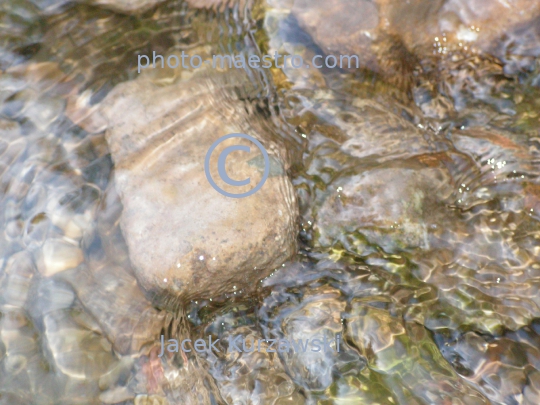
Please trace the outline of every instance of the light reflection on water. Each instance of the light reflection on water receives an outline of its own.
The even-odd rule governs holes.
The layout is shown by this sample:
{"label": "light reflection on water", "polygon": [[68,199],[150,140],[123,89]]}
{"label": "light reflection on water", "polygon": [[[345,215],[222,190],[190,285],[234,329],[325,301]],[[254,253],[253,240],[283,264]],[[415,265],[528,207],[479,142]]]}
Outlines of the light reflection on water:
{"label": "light reflection on water", "polygon": [[[441,68],[440,78],[420,77],[408,96],[369,73],[272,71],[268,83],[249,81],[239,91],[268,101],[268,111],[277,108],[293,164],[291,172],[300,202],[301,248],[296,258],[263,282],[254,297],[241,294],[194,302],[173,314],[153,308],[136,283],[119,223],[122,206],[110,179],[114,169],[104,135],[83,118],[118,83],[136,78],[136,52],[164,54],[175,46],[210,48],[224,54],[245,45],[240,23],[170,2],[135,18],[80,4],[42,12],[29,2],[11,1],[1,9],[10,37],[2,41],[0,64],[10,71],[0,74],[0,155],[2,231],[0,235],[0,404],[198,403],[339,404],[536,404],[540,402],[539,243],[538,128],[536,74],[505,76],[501,65],[492,57],[457,53],[453,60],[424,60]],[[343,352],[276,355],[269,353],[228,353],[158,359],[155,345],[160,334],[187,336],[286,338],[344,333]],[[255,11],[256,42],[263,51],[304,52],[307,56],[321,52],[283,5]]]}

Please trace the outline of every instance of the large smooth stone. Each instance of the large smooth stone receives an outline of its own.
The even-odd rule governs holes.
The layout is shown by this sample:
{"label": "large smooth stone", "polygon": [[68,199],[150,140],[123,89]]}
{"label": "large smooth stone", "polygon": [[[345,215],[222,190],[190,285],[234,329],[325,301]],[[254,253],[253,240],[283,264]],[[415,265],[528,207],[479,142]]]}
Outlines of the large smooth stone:
{"label": "large smooth stone", "polygon": [[[241,87],[247,91],[242,74],[233,69],[232,73],[194,75],[187,82],[172,78],[167,84],[150,71],[145,72],[136,80],[118,85],[102,103],[101,113],[108,127],[106,135],[115,165],[115,180],[124,208],[121,218],[121,225],[138,282],[156,298],[191,299],[197,297],[210,297],[229,292],[253,289],[257,281],[266,276],[290,257],[296,250],[296,201],[291,182],[285,173],[287,163],[285,151],[274,139],[268,121],[255,113],[252,103],[238,100],[234,90]],[[262,188],[253,195],[243,198],[230,198],[219,193],[208,183],[204,168],[205,157],[210,146],[219,138],[229,133],[244,133],[259,139],[270,155],[270,175]],[[217,184],[229,192],[240,193],[251,189],[260,181],[264,167],[262,156],[254,145],[234,139],[217,147],[210,161],[211,173]],[[251,152],[234,152],[228,156],[226,168],[229,176],[237,180],[251,178],[250,185],[238,187],[226,186],[217,175],[217,158],[225,146],[241,143],[251,148]]]}

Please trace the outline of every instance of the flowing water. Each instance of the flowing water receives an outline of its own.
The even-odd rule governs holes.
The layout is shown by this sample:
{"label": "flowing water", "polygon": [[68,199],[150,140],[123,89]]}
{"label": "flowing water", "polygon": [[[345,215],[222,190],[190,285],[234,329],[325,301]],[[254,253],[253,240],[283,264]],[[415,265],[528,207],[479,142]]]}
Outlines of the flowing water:
{"label": "flowing water", "polygon": [[[239,6],[221,13],[199,10],[172,0],[133,17],[91,5],[50,0],[4,0],[0,6],[0,224],[0,404],[363,404],[540,404],[540,118],[538,114],[540,70],[534,58],[501,61],[492,56],[456,50],[451,58],[423,57],[413,83],[404,88],[368,71],[291,69],[245,70],[225,84],[215,71],[205,73],[217,88],[234,87],[235,97],[254,107],[250,120],[271,122],[291,161],[290,171],[300,208],[297,255],[259,283],[255,295],[239,290],[221,297],[174,304],[175,311],[155,307],[139,288],[120,227],[122,204],[112,181],[115,169],[102,124],[89,119],[92,111],[117,85],[137,79],[137,55],[183,51],[202,54],[300,54],[306,57],[323,52],[291,13],[291,2],[258,2],[248,11]],[[157,356],[160,333],[173,337],[212,335],[224,341],[235,334],[256,339],[294,339],[342,334],[341,352],[271,353],[263,352]],[[161,85],[192,75],[159,69],[151,73]],[[228,95],[215,99],[227,104]]]}

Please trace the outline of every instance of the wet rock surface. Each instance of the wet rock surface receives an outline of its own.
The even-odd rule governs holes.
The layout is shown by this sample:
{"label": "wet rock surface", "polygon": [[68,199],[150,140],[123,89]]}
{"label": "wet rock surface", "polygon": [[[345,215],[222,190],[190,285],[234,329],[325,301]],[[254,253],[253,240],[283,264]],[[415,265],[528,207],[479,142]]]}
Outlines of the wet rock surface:
{"label": "wet rock surface", "polygon": [[399,84],[411,80],[415,69],[423,59],[445,56],[457,51],[485,52],[497,56],[507,65],[507,69],[516,71],[530,66],[532,59],[540,54],[540,49],[536,46],[538,35],[537,22],[540,17],[540,8],[537,3],[526,1],[474,1],[448,0],[432,1],[416,0],[407,2],[395,1],[359,1],[337,0],[333,2],[297,0],[291,4],[284,2],[269,2],[275,6],[288,10],[319,47],[328,55],[358,55],[362,67],[378,72],[394,83]]}
{"label": "wet rock surface", "polygon": [[[115,183],[124,204],[121,223],[137,278],[143,287],[159,298],[165,295],[182,299],[211,297],[235,290],[247,290],[289,258],[295,251],[295,233],[296,203],[291,184],[285,172],[287,165],[285,152],[271,141],[271,134],[265,122],[258,122],[254,113],[242,114],[248,105],[227,95],[229,83],[218,77],[212,81],[201,75],[173,85],[159,87],[145,76],[115,88],[103,102],[100,108],[108,127],[106,134],[115,166]],[[204,167],[205,157],[212,144],[220,137],[232,133],[245,133],[258,138],[269,152],[274,166],[264,186],[250,197],[236,199],[221,195],[207,180]],[[256,165],[258,153],[231,155],[227,161],[228,175],[238,179],[250,178],[255,185],[261,180],[264,163]],[[248,191],[254,186],[250,185],[226,190],[236,194]],[[217,167],[217,156],[224,149],[220,146],[210,160],[210,167]],[[217,170],[210,170],[213,179],[220,179]],[[232,140],[222,146],[238,144],[238,140]],[[220,187],[226,188],[223,182],[217,181]]]}
{"label": "wet rock surface", "polygon": [[361,66],[375,70],[379,67],[375,53],[369,51],[373,41],[370,35],[374,35],[380,23],[380,18],[377,5],[370,1],[349,2],[351,1],[336,2],[331,5],[324,1],[295,0],[291,11],[293,16],[298,20],[299,24],[325,52],[330,54],[359,55]]}

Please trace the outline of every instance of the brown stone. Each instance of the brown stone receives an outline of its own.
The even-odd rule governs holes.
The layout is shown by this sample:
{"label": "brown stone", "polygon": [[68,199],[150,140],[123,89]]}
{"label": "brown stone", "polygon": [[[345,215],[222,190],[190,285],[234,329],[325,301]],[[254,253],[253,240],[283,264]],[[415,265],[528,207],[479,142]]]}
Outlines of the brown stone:
{"label": "brown stone", "polygon": [[331,55],[358,55],[361,66],[382,74],[392,82],[405,83],[412,80],[411,75],[418,60],[435,55],[442,56],[453,50],[478,51],[491,53],[502,58],[505,53],[500,44],[513,35],[521,48],[516,51],[520,56],[536,56],[540,51],[537,47],[539,33],[527,31],[540,15],[540,3],[527,0],[412,0],[408,1],[396,0],[357,1],[349,0],[295,0],[291,10],[301,26],[325,53]]}
{"label": "brown stone", "polygon": [[[118,85],[103,102],[100,112],[109,126],[106,135],[115,165],[115,183],[124,207],[121,219],[121,226],[138,281],[148,291],[161,300],[170,298],[191,299],[197,297],[210,297],[229,292],[253,289],[258,280],[266,276],[295,253],[295,221],[297,210],[293,188],[285,172],[287,165],[284,149],[274,142],[267,122],[251,111],[251,105],[232,97],[235,77],[228,73],[211,77],[196,74],[187,81],[162,86],[153,81],[151,75],[142,74],[137,80]],[[258,139],[267,149],[271,163],[270,177],[259,191],[246,198],[229,198],[217,192],[208,182],[203,165],[207,151],[215,140],[229,133],[245,133]],[[234,188],[223,183],[217,175],[217,170],[210,170],[218,185],[230,192],[238,193],[250,190],[261,178],[264,164],[254,145],[234,139],[217,148],[210,162],[212,168],[217,167],[217,157],[225,145],[241,143],[251,147],[251,153],[233,152],[227,159],[227,173],[231,178],[239,180],[251,177],[250,185]]]}

